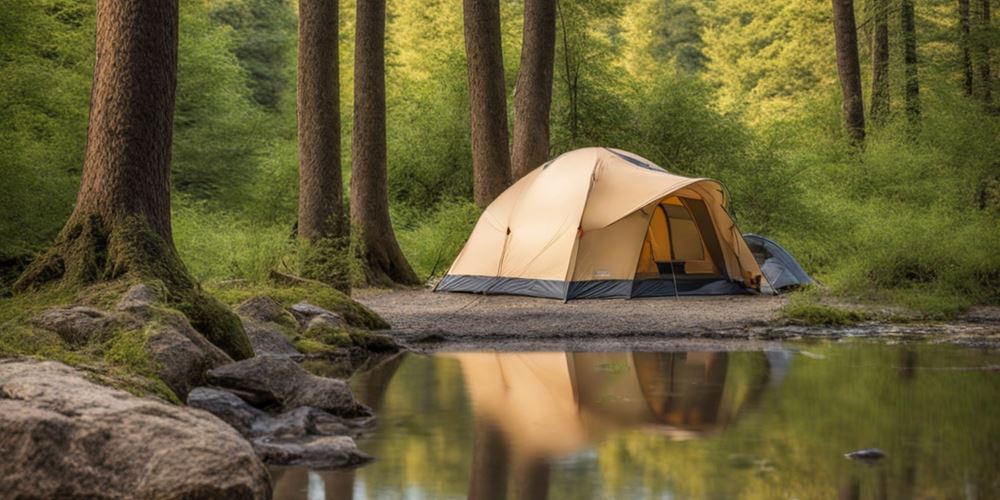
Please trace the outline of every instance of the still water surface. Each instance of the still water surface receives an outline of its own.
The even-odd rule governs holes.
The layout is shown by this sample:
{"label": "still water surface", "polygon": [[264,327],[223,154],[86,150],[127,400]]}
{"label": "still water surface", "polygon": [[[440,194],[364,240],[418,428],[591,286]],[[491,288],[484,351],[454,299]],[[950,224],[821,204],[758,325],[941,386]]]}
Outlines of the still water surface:
{"label": "still water surface", "polygon": [[[276,499],[384,499],[515,498],[519,499],[718,498],[940,498],[999,499],[1000,491],[1000,353],[944,345],[850,343],[794,344],[787,349],[763,352],[452,353],[427,356],[406,354],[352,380],[357,397],[376,410],[380,424],[371,435],[357,441],[361,448],[379,459],[354,471],[312,471],[302,468],[272,469]],[[845,459],[844,453],[873,446],[884,450],[887,456],[875,465]]]}

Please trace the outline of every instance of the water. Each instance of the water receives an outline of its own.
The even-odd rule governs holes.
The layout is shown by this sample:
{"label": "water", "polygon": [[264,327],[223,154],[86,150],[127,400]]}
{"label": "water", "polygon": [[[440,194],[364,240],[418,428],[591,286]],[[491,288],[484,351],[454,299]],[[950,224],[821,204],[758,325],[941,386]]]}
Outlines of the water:
{"label": "water", "polygon": [[[1000,498],[1000,353],[943,345],[856,343],[793,344],[787,350],[758,352],[579,353],[455,353],[430,356],[407,355],[359,376],[352,382],[358,397],[378,411],[378,430],[357,443],[379,460],[354,471],[335,472],[288,468],[273,470],[276,499],[602,498],[845,498]],[[883,449],[887,457],[874,465],[846,459],[843,453],[871,447]]]}

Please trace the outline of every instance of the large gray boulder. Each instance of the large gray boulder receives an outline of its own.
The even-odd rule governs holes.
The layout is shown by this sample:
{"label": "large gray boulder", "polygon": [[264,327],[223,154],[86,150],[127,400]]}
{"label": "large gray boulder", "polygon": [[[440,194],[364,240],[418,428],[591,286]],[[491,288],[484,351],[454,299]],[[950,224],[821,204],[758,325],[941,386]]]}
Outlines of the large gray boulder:
{"label": "large gray boulder", "polygon": [[128,393],[88,382],[78,371],[59,363],[0,359],[0,467],[0,496],[19,498],[57,498],[260,499],[269,498],[271,490],[269,473],[249,443],[230,427],[208,413],[133,396]]}
{"label": "large gray boulder", "polygon": [[264,355],[226,365],[208,371],[207,378],[209,383],[224,388],[247,394],[255,404],[276,406],[283,412],[303,406],[311,406],[340,417],[351,418],[371,417],[372,413],[370,409],[356,400],[344,381],[311,375],[297,363],[286,357]]}

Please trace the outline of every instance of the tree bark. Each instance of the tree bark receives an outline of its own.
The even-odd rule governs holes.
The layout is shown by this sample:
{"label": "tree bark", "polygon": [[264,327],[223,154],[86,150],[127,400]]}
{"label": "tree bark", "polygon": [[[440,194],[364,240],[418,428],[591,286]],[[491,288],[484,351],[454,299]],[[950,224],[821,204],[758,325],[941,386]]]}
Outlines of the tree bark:
{"label": "tree bark", "polygon": [[907,116],[912,124],[917,124],[921,113],[919,95],[919,84],[917,66],[917,57],[914,4],[914,0],[902,0],[901,11],[901,20],[904,44],[905,106]]}
{"label": "tree bark", "polygon": [[991,23],[990,0],[981,0],[979,48],[981,61],[980,65],[981,97],[987,106],[992,106],[992,80],[990,58],[990,40],[989,35]]}
{"label": "tree bark", "polygon": [[523,38],[520,67],[515,92],[515,115],[512,163],[512,180],[517,180],[545,162],[549,155],[549,130],[555,44],[556,0],[525,0]]}
{"label": "tree bark", "polygon": [[371,284],[379,285],[402,284],[419,284],[419,280],[407,262],[396,240],[390,218],[388,201],[384,46],[385,36],[385,0],[357,0],[356,27],[353,131],[352,140],[351,213],[352,224],[359,232],[360,246],[358,250],[365,264],[365,278]]}
{"label": "tree bark", "polygon": [[864,110],[857,40],[857,34],[853,4],[853,0],[833,0],[833,21],[837,59],[837,68],[843,96],[843,110],[845,125],[853,142],[858,143],[863,142],[865,135]]}
{"label": "tree bark", "polygon": [[500,33],[500,12],[498,0],[463,0],[465,45],[467,54],[474,181],[474,200],[483,209],[506,189],[510,182],[511,168],[504,74]]}
{"label": "tree bark", "polygon": [[98,0],[96,6],[96,51],[87,140],[81,184],[74,210],[52,246],[32,262],[14,285],[15,292],[32,291],[55,281],[72,288],[122,279],[160,282],[168,294],[162,298],[185,314],[200,333],[237,360],[254,355],[238,317],[218,301],[203,293],[181,262],[172,241],[170,203],[170,164],[177,67],[178,27],[178,0]]}
{"label": "tree bark", "polygon": [[874,30],[872,36],[872,89],[870,115],[872,122],[876,124],[884,123],[889,116],[891,95],[889,81],[889,71],[890,65],[889,56],[888,4],[886,0],[874,0]]}
{"label": "tree bark", "polygon": [[298,236],[313,242],[326,237],[341,237],[347,235],[343,206],[341,164],[339,94],[338,21],[338,0],[299,0],[299,12],[297,111],[299,154]]}
{"label": "tree bark", "polygon": [[970,33],[970,11],[969,0],[958,0],[959,7],[960,27],[960,46],[962,54],[963,82],[963,90],[966,96],[972,96],[974,83],[973,72],[973,66],[971,58]]}

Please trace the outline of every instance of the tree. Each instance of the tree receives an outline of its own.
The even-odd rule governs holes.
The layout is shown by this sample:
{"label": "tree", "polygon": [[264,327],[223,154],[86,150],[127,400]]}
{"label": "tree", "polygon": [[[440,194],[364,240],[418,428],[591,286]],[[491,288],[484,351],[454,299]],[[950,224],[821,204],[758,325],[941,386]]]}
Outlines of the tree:
{"label": "tree", "polygon": [[905,87],[904,93],[906,114],[912,125],[918,122],[921,113],[919,97],[919,83],[917,69],[917,57],[914,4],[913,0],[902,0],[901,9],[901,19],[904,47],[904,65]]}
{"label": "tree", "polygon": [[980,25],[978,41],[980,65],[981,97],[988,107],[992,104],[991,90],[992,82],[990,58],[990,50],[991,40],[989,34],[991,26],[990,0],[981,0],[980,19]]}
{"label": "tree", "polygon": [[555,38],[556,0],[526,0],[524,7],[524,22],[521,61],[515,92],[515,115],[512,166],[513,180],[519,179],[546,161],[549,154],[549,127],[552,91]]}
{"label": "tree", "polygon": [[188,316],[193,326],[235,359],[254,355],[239,320],[224,305],[202,293],[181,262],[173,245],[170,214],[170,172],[172,129],[177,71],[178,0],[97,0],[96,53],[92,83],[91,104],[82,178],[74,209],[53,245],[30,265],[14,285],[15,292],[30,291],[56,281],[73,288],[104,281],[127,280],[158,281],[167,289],[167,299]]}
{"label": "tree", "polygon": [[872,121],[877,124],[883,123],[888,117],[890,111],[889,58],[888,0],[875,0],[873,13],[874,27],[872,38],[872,90],[870,108],[870,116]]}
{"label": "tree", "polygon": [[351,213],[352,224],[359,231],[360,253],[365,265],[365,278],[370,284],[387,285],[394,283],[407,284],[419,284],[419,280],[407,262],[395,238],[389,214],[387,176],[385,66],[384,56],[385,32],[385,0],[358,0],[356,12],[356,26],[353,127],[352,140]]}
{"label": "tree", "polygon": [[507,188],[511,177],[506,99],[500,30],[500,9],[498,0],[463,0],[464,32],[468,70],[474,182],[474,200],[483,209]]}
{"label": "tree", "polygon": [[843,96],[843,111],[845,124],[852,141],[859,143],[863,142],[865,134],[864,111],[859,60],[857,42],[857,34],[853,4],[853,0],[833,0],[833,20],[837,61],[837,68]]}
{"label": "tree", "polygon": [[969,0],[958,0],[959,7],[960,33],[960,46],[962,54],[963,82],[963,90],[966,96],[972,96],[973,92],[973,67],[971,58],[970,37],[970,11]]}
{"label": "tree", "polygon": [[297,101],[299,165],[298,236],[310,244],[306,252],[303,272],[305,276],[325,282],[347,294],[350,288],[345,256],[348,251],[348,228],[343,206],[340,135],[338,31],[338,0],[300,0],[299,5],[299,23]]}

